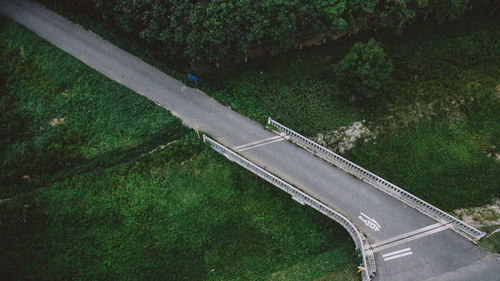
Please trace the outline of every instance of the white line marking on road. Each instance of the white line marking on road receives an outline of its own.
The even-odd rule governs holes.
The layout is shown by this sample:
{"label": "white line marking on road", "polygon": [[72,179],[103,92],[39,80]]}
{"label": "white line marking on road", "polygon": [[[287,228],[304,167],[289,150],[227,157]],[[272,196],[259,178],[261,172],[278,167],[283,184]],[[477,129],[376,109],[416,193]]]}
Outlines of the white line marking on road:
{"label": "white line marking on road", "polygon": [[250,146],[261,143],[281,138],[282,137],[278,135],[276,136],[275,136],[261,140],[256,141],[245,144],[238,146],[234,147],[234,150],[237,150],[245,147]]}
{"label": "white line marking on road", "polygon": [[411,255],[414,253],[410,251],[411,252],[407,252],[397,255],[386,258],[384,258],[384,261],[388,261],[390,260],[399,258],[405,256]]}
{"label": "white line marking on road", "polygon": [[386,257],[398,254],[408,251],[412,250],[410,249],[412,248],[406,248],[404,249],[395,251],[384,254],[381,256],[385,258]]}
{"label": "white line marking on road", "polygon": [[278,141],[280,141],[284,140],[282,136],[275,136],[265,139],[256,141],[242,145],[235,147],[234,148],[235,151],[241,151],[255,147]]}
{"label": "white line marking on road", "polygon": [[238,150],[238,152],[244,151],[249,149],[258,147],[269,144],[285,140],[284,138],[279,138],[281,139],[278,139],[271,141],[263,143],[249,147],[248,147]]}
{"label": "white line marking on road", "polygon": [[434,229],[415,235],[402,239],[380,246],[376,247],[378,248],[373,248],[373,252],[378,252],[383,250],[389,248],[408,242],[414,240],[430,235],[436,233],[440,232],[449,228],[451,227],[448,225],[444,225],[442,226]]}
{"label": "white line marking on road", "polygon": [[440,227],[443,224],[439,223],[437,223],[424,227],[420,228],[410,232],[395,236],[386,240],[378,242],[371,244],[372,248],[375,248],[383,245],[388,244],[394,241],[400,240],[417,234],[422,233],[426,231]]}
{"label": "white line marking on road", "polygon": [[384,259],[384,261],[388,261],[394,259],[401,258],[399,257],[407,256],[413,254],[413,253],[411,250],[411,248],[407,248],[403,249],[387,253],[382,255],[382,256]]}

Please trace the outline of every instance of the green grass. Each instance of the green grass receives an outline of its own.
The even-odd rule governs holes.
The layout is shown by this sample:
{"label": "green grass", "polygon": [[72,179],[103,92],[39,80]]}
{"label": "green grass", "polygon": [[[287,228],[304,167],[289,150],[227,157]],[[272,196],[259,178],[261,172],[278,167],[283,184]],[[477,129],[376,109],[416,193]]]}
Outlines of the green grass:
{"label": "green grass", "polygon": [[500,162],[494,158],[494,153],[500,153],[500,99],[494,89],[500,82],[500,20],[483,17],[468,17],[454,24],[437,27],[427,26],[415,26],[398,38],[384,41],[386,50],[394,62],[397,80],[388,96],[380,101],[380,108],[371,112],[367,117],[371,122],[371,128],[379,133],[375,141],[361,142],[347,157],[368,168],[413,193],[446,210],[472,206],[481,206],[500,196]]}
{"label": "green grass", "polygon": [[[289,280],[324,280],[326,275],[346,280],[360,280],[356,270],[359,261],[348,233],[333,221],[309,208],[297,204],[284,193],[208,148],[196,137],[196,133],[182,126],[181,121],[150,101],[113,82],[14,23],[0,16],[0,132],[1,136],[0,213],[0,275],[5,280],[268,280],[277,274]],[[65,118],[63,122],[53,126],[49,124],[55,118]]]}
{"label": "green grass", "polygon": [[452,210],[462,206],[480,206],[488,203],[491,199],[499,196],[500,176],[499,164],[493,159],[487,156],[475,142],[473,130],[467,122],[458,120],[450,123],[439,121],[421,121],[411,128],[403,131],[395,138],[381,137],[374,141],[359,142],[356,148],[348,154],[348,159],[355,159],[356,163],[372,171],[415,194],[446,210]]}
{"label": "green grass", "polygon": [[[293,51],[273,59],[264,58],[212,75],[212,85],[206,91],[231,108],[262,123],[269,116],[302,133],[313,137],[318,133],[325,133],[356,121],[366,120],[366,124],[376,135],[375,140],[361,141],[355,149],[346,155],[351,160],[367,168],[441,208],[448,210],[463,207],[484,205],[500,195],[500,164],[491,156],[500,152],[500,101],[493,88],[500,84],[500,19],[471,15],[459,21],[441,25],[434,23],[419,23],[404,30],[401,35],[395,35],[386,30],[375,32],[362,32],[356,36],[336,41],[321,47],[314,47],[301,51]],[[348,51],[354,42],[367,40],[372,37],[380,41],[388,57],[393,61],[395,81],[388,92],[364,106],[355,106],[341,100],[335,87],[333,67]]]}
{"label": "green grass", "polygon": [[[220,76],[213,83],[214,87],[207,92],[224,104],[229,105],[233,109],[262,123],[266,122],[268,115],[283,122],[291,127],[307,134],[312,134],[345,125],[361,119],[363,115],[357,108],[340,100],[332,82],[332,77],[328,75],[329,65],[321,58],[311,57],[306,59],[300,55],[281,56],[273,59],[273,64],[251,65],[241,73],[233,77]],[[217,89],[222,85],[223,89]]]}
{"label": "green grass", "polygon": [[[500,232],[496,232],[498,233],[495,233],[491,236],[487,238],[485,237],[480,240],[478,244],[479,246],[488,251],[492,253],[500,254]],[[487,234],[489,234],[500,227],[500,225],[494,225],[486,227],[485,227],[480,230],[484,231]]]}
{"label": "green grass", "polygon": [[[200,88],[223,104],[261,123],[265,123],[269,116],[308,136],[329,132],[357,121],[366,120],[366,124],[376,135],[376,139],[358,147],[345,156],[391,181],[446,210],[481,205],[500,195],[499,183],[500,165],[490,156],[500,152],[500,112],[498,99],[493,89],[500,84],[500,13],[495,13],[491,18],[481,14],[470,14],[457,21],[441,24],[432,21],[420,22],[395,32],[388,28],[375,31],[364,31],[354,36],[337,40],[322,46],[306,48],[301,51],[293,50],[276,57],[263,57],[251,62],[229,66],[200,78]],[[388,92],[363,107],[354,106],[339,99],[339,91],[334,87],[335,79],[333,67],[349,50],[356,41],[368,41],[369,37],[380,41],[388,57],[393,61],[395,81]],[[39,0],[58,12],[92,30],[175,77],[185,79],[184,75],[170,70],[186,71],[185,65],[155,55],[154,46],[139,45],[139,41],[108,26],[103,22],[65,10],[48,0]],[[416,137],[420,145],[414,143]]]}

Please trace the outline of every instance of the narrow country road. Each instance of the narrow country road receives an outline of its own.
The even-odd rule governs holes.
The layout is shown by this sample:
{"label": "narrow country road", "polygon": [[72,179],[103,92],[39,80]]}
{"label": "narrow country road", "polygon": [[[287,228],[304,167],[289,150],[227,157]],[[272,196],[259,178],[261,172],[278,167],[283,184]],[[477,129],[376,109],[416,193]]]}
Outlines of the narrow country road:
{"label": "narrow country road", "polygon": [[[0,12],[25,26],[49,42],[72,55],[111,79],[160,104],[182,120],[185,125],[198,128],[230,148],[239,148],[240,154],[346,216],[368,239],[374,250],[377,269],[375,280],[475,280],[500,281],[500,260],[484,251],[466,239],[427,216],[418,212],[390,196],[351,176],[289,142],[278,140],[251,146],[250,144],[277,136],[266,130],[259,124],[235,112],[195,89],[190,88],[97,36],[68,21],[38,4],[25,0],[0,0]],[[376,220],[381,227],[374,229],[364,222],[367,217]]]}

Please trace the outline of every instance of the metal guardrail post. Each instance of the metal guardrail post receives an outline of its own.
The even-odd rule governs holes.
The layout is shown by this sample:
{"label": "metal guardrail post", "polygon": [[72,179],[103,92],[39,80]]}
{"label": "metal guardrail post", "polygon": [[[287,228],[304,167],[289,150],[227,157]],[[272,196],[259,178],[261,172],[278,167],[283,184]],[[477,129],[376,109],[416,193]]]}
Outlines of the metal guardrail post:
{"label": "metal guardrail post", "polygon": [[223,155],[231,161],[235,162],[245,168],[291,195],[293,198],[301,203],[306,204],[318,211],[326,215],[344,227],[348,232],[354,241],[356,248],[360,250],[362,257],[362,267],[365,269],[362,274],[363,280],[370,280],[373,276],[375,274],[376,268],[373,252],[371,251],[367,240],[362,236],[354,225],[345,217],[336,211],[317,200],[313,198],[296,188],[241,156],[214,140],[203,134],[203,141],[209,143],[214,150]]}
{"label": "metal guardrail post", "polygon": [[267,122],[276,128],[280,131],[288,135],[293,142],[302,147],[313,152],[314,154],[373,186],[378,189],[390,195],[404,203],[440,222],[449,224],[453,230],[471,241],[476,242],[486,234],[484,233],[421,199],[367,170],[359,166],[315,142],[288,128],[269,117]]}

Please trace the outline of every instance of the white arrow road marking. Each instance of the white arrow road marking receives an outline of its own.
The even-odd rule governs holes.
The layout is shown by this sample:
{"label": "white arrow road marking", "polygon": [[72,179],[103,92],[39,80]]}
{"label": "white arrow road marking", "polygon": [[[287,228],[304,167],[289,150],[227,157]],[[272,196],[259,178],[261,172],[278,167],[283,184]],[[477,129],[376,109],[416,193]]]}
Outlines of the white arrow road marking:
{"label": "white arrow road marking", "polygon": [[384,261],[387,261],[410,255],[414,254],[413,253],[411,250],[411,248],[404,248],[406,249],[399,250],[392,252],[384,254],[382,256],[384,259]]}
{"label": "white arrow road marking", "polygon": [[359,214],[361,214],[358,218],[363,221],[366,225],[375,231],[380,231],[381,227],[379,223],[374,219],[369,217],[362,212]]}

